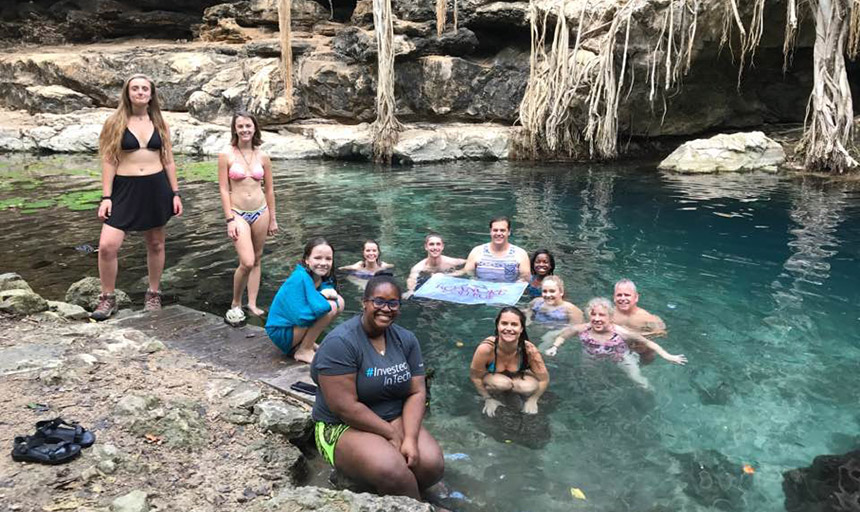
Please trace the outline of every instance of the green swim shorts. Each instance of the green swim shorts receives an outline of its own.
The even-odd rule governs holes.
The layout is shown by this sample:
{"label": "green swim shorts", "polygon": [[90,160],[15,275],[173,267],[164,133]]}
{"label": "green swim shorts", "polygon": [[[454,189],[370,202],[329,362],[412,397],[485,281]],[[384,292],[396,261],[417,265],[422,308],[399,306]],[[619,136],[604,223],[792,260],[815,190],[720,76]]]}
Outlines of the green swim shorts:
{"label": "green swim shorts", "polygon": [[330,465],[335,466],[335,451],[336,445],[339,439],[350,427],[344,424],[328,424],[319,420],[315,426],[315,438],[316,446],[319,452]]}

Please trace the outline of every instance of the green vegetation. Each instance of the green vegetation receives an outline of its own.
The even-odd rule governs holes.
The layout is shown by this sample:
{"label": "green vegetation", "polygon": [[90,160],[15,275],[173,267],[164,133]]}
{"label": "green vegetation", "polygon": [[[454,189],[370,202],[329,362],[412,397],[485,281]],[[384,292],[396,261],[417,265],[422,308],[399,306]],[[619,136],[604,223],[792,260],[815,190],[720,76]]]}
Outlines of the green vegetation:
{"label": "green vegetation", "polygon": [[101,189],[95,189],[93,190],[88,190],[69,192],[62,195],[57,199],[58,205],[63,206],[74,211],[87,210],[95,208],[99,203],[101,196]]}
{"label": "green vegetation", "polygon": [[192,181],[217,182],[218,178],[217,161],[213,159],[202,161],[177,161],[177,165],[178,177],[183,180]]}

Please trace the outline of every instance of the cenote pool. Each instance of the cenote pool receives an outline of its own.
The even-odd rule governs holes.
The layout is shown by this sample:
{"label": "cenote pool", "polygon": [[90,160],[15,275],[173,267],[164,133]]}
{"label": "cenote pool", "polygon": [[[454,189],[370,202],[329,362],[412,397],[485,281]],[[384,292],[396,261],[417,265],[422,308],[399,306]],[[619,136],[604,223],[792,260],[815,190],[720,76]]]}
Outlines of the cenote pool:
{"label": "cenote pool", "polygon": [[[431,229],[445,234],[447,255],[465,257],[471,247],[488,240],[486,222],[499,213],[514,219],[512,242],[531,250],[544,246],[554,252],[571,301],[581,306],[594,295],[610,295],[612,283],[624,275],[636,281],[642,295],[640,305],[664,318],[670,334],[659,342],[671,352],[687,354],[690,364],[680,368],[659,360],[643,370],[657,391],[640,392],[615,368],[584,371],[573,342],[548,362],[552,381],[536,418],[507,414],[493,421],[481,417],[479,401],[468,379],[468,365],[476,343],[491,332],[495,308],[412,301],[405,305],[400,323],[418,333],[428,365],[435,369],[428,427],[439,438],[448,457],[446,473],[450,507],[461,510],[542,511],[592,510],[603,511],[783,510],[782,472],[807,465],[820,453],[843,453],[860,445],[857,391],[860,387],[860,277],[856,262],[860,248],[860,186],[759,174],[691,177],[662,176],[649,165],[587,166],[538,166],[502,163],[455,163],[382,172],[363,164],[332,162],[277,162],[275,183],[281,232],[266,248],[261,305],[268,302],[299,256],[305,239],[322,233],[334,243],[339,265],[357,261],[363,238],[376,238],[401,279],[421,256],[423,236]],[[100,226],[94,211],[100,192],[95,157],[0,156],[1,269],[20,273],[41,295],[61,299],[70,283],[86,275],[97,276],[96,259],[87,246],[96,246]],[[212,162],[183,161],[186,215],[169,223],[164,288],[167,300],[220,314],[228,307],[235,254],[226,237]],[[119,287],[128,290],[139,304],[146,285],[142,238],[132,235],[121,253]],[[358,311],[358,287],[342,278],[339,285],[352,313]],[[573,498],[571,488],[581,489],[587,500]],[[530,329],[533,340],[542,332]]]}

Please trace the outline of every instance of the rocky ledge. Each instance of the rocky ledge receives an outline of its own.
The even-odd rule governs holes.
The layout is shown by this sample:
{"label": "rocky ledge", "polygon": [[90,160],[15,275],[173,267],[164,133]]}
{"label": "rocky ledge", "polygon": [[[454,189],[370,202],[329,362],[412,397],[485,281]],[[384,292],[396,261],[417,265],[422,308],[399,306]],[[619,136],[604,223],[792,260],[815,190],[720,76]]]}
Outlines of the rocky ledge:
{"label": "rocky ledge", "polygon": [[[461,159],[484,160],[508,159],[510,137],[512,128],[492,123],[473,124],[459,123],[438,124],[416,123],[406,125],[394,150],[394,161],[405,164],[434,162]],[[0,111],[0,151],[87,152],[95,152],[98,148],[98,137],[103,124],[112,111],[108,109],[87,109],[69,114],[28,114],[21,111]],[[369,160],[371,156],[371,136],[369,123],[349,125],[307,122],[290,126],[277,132],[269,130],[263,132],[263,148],[273,159],[302,159],[325,158],[349,160]],[[165,117],[171,128],[175,152],[182,154],[205,156],[214,156],[229,146],[230,134],[227,126],[197,120],[187,113],[166,112]]]}
{"label": "rocky ledge", "polygon": [[202,363],[140,332],[108,322],[75,321],[76,315],[49,311],[51,302],[41,298],[16,274],[0,275],[0,400],[4,414],[0,442],[8,450],[14,437],[33,433],[35,422],[59,417],[79,423],[96,434],[96,443],[78,458],[59,467],[15,462],[7,455],[0,458],[0,494],[5,510],[109,510],[119,512],[142,512],[152,510],[197,510],[202,511],[263,510],[365,510],[432,511],[432,506],[402,497],[387,497],[302,486],[310,467],[298,445],[307,447],[312,423],[306,406],[226,370]]}

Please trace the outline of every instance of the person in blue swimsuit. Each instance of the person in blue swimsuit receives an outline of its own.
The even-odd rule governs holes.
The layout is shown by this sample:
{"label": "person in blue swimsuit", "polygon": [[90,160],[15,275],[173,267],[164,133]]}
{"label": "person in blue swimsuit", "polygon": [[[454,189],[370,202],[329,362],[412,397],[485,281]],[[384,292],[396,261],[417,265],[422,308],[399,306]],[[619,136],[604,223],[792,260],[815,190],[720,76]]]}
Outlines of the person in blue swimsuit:
{"label": "person in blue swimsuit", "polygon": [[581,324],[584,320],[583,312],[576,306],[570,302],[564,300],[564,282],[559,276],[548,276],[542,280],[542,297],[531,300],[526,309],[527,325],[533,322],[562,326],[570,324]]}
{"label": "person in blue swimsuit", "polygon": [[314,238],[307,243],[301,260],[287,280],[282,285],[275,296],[271,305],[265,328],[271,341],[287,355],[301,362],[310,363],[317,348],[316,341],[323,331],[344,308],[344,300],[337,292],[333,273],[334,263],[334,249],[324,238]]}
{"label": "person in blue swimsuit", "polygon": [[470,367],[470,379],[484,402],[482,412],[491,417],[495,416],[497,408],[504,405],[496,396],[512,392],[525,397],[522,412],[535,415],[538,411],[538,400],[548,387],[549,375],[539,350],[528,339],[525,326],[526,320],[525,315],[515,307],[509,306],[501,309],[495,320],[495,333],[481,342],[476,349]]}
{"label": "person in blue swimsuit", "polygon": [[527,295],[534,298],[542,296],[542,290],[541,285],[544,278],[554,274],[555,266],[555,260],[553,255],[546,249],[539,249],[532,253],[530,260],[531,275],[528,286],[525,291]]}
{"label": "person in blue swimsuit", "polygon": [[528,282],[530,277],[530,264],[528,255],[526,251],[510,243],[511,226],[510,221],[507,217],[501,216],[492,219],[489,224],[491,241],[473,248],[468,257],[463,269],[451,275],[474,274],[479,280],[512,283],[518,281]]}

